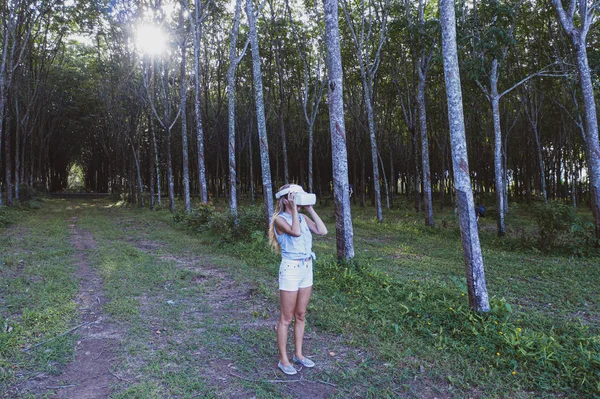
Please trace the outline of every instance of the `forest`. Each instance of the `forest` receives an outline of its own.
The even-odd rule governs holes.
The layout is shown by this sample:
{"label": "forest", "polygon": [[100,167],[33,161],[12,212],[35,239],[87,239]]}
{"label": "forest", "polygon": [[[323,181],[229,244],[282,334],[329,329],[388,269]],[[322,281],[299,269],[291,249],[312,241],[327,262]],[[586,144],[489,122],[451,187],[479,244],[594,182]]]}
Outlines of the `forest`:
{"label": "forest", "polygon": [[[294,180],[321,197],[332,196],[332,148],[325,86],[327,81],[323,9],[316,3],[266,1],[255,12],[256,44],[247,23],[247,5],[213,1],[188,3],[107,1],[7,1],[3,3],[1,152],[3,204],[9,207],[26,187],[53,192],[69,189],[68,176],[74,170],[81,174],[81,188],[88,191],[120,193],[133,202],[154,207],[167,194],[172,208],[174,195],[201,200],[231,196],[255,200],[267,183],[276,187]],[[593,123],[599,66],[596,3],[572,1],[561,18],[550,1],[485,1],[456,3],[457,37],[470,177],[476,200],[491,209],[500,209],[498,234],[504,234],[503,217],[513,200],[546,201],[550,199],[591,206],[597,155],[597,122]],[[353,201],[376,206],[379,219],[400,195],[414,202],[415,211],[425,212],[428,225],[434,223],[434,202],[439,207],[455,205],[452,157],[443,73],[440,18],[437,1],[343,1],[339,3],[339,33],[342,66],[348,178],[353,188]],[[583,88],[579,76],[584,56],[588,88]]]}
{"label": "forest", "polygon": [[[179,235],[182,227],[205,241],[209,235],[222,246],[203,248],[218,265],[221,251],[230,263],[257,266],[257,281],[264,279],[273,256],[265,251],[264,232],[273,214],[275,194],[283,184],[296,183],[317,196],[319,209],[334,238],[322,245],[328,256],[322,267],[336,304],[318,298],[315,307],[332,315],[333,321],[317,320],[322,330],[335,335],[344,323],[333,316],[337,312],[364,326],[350,330],[359,340],[373,336],[380,362],[386,361],[385,348],[413,347],[414,341],[397,339],[406,327],[398,319],[400,313],[437,348],[461,355],[468,374],[458,381],[435,374],[430,378],[438,391],[476,397],[491,386],[492,397],[593,396],[600,390],[600,367],[596,297],[588,285],[597,281],[597,256],[600,245],[600,147],[597,102],[600,84],[600,2],[593,0],[261,0],[0,0],[0,227],[17,223],[37,243],[45,233],[58,249],[62,233],[78,252],[92,250],[89,260],[106,285],[107,296],[97,300],[108,314],[129,324],[132,311],[116,294],[137,302],[158,283],[136,279],[141,270],[167,286],[184,267],[179,284],[223,277],[220,272],[190,270],[184,258],[203,259],[201,253],[185,253],[174,241],[197,245]],[[0,382],[9,386],[22,377],[8,368],[36,369],[17,354],[47,342],[23,332],[23,342],[8,336],[23,315],[5,317],[0,337]],[[351,385],[355,377],[364,383],[371,377],[353,369],[357,375],[328,378],[314,397],[401,397],[397,381],[376,381],[382,392],[341,387],[340,378]],[[7,281],[24,272],[19,259],[32,251],[10,228],[2,231],[6,256],[0,259],[0,276]],[[589,280],[574,283],[574,293],[537,287],[538,261],[547,265],[554,281],[575,281],[577,273],[588,273]],[[58,234],[52,221],[21,213],[34,198],[46,198],[40,206],[71,222]],[[138,397],[189,397],[164,383],[131,387]],[[78,221],[108,252],[128,266],[129,256],[143,260],[118,274],[77,225]],[[528,316],[515,312],[505,298],[487,292],[483,258],[491,265],[491,290],[535,311]],[[471,353],[484,348],[497,358],[485,371],[485,382],[477,386],[481,359]],[[0,310],[7,311],[19,295],[7,285],[0,288]],[[527,299],[531,293],[560,304],[560,322],[547,313],[546,304]],[[169,241],[169,259],[179,265],[160,274],[151,268],[166,261],[159,249]],[[278,397],[282,392],[265,387],[270,381],[264,374],[249,391]],[[422,269],[428,246],[441,265],[437,272]],[[417,246],[419,254],[397,254],[398,236]],[[254,318],[271,316],[250,293]],[[261,284],[248,290],[272,301],[272,294]],[[520,276],[532,286],[510,288],[506,282]],[[528,345],[521,333],[527,316],[533,332]],[[465,309],[451,298],[456,288],[469,302]],[[502,339],[484,340],[484,331],[501,329]],[[522,378],[513,390],[501,391],[511,377]],[[57,322],[43,332],[55,334],[68,326]],[[409,388],[415,397],[428,397],[421,385]],[[463,268],[459,274],[442,260],[445,256]],[[419,304],[415,306],[411,283],[419,284]],[[260,347],[265,338],[239,335]],[[513,274],[503,256],[523,268]],[[421,357],[435,364],[435,354],[416,351]],[[135,248],[124,248],[126,230]],[[76,320],[66,307],[61,320]],[[49,249],[48,259],[65,260]],[[441,362],[442,374],[448,370],[449,358]],[[456,338],[472,331],[476,339]],[[123,230],[107,227],[109,218]],[[112,242],[107,233],[120,237],[121,243]],[[455,316],[437,315],[442,307]],[[188,287],[178,286],[183,299]],[[54,380],[50,385],[70,388]],[[110,372],[121,383],[130,382]],[[62,337],[50,345],[63,345]],[[135,373],[133,365],[122,372]]]}

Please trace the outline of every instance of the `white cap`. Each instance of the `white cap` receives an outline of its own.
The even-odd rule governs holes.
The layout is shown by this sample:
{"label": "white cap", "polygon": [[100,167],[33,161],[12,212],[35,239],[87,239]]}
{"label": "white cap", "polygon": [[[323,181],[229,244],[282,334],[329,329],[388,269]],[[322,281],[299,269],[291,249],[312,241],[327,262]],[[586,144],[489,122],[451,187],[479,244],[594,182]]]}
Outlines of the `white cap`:
{"label": "white cap", "polygon": [[283,189],[276,193],[275,197],[278,199],[282,196],[283,196],[291,192],[301,193],[305,193],[304,189],[299,185],[294,184],[290,184],[289,187]]}

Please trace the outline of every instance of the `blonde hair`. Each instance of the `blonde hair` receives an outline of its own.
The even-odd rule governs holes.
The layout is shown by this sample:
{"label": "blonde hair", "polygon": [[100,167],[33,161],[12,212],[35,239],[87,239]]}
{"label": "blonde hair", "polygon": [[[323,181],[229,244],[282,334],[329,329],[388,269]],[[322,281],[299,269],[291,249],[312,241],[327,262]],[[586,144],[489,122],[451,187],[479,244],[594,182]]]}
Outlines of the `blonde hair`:
{"label": "blonde hair", "polygon": [[[281,248],[279,242],[277,241],[274,222],[276,218],[284,211],[285,207],[283,203],[284,198],[287,197],[287,194],[280,197],[277,201],[275,205],[275,209],[270,222],[268,234],[268,240],[272,251],[277,253],[281,253]],[[278,191],[288,188],[291,184],[287,184],[281,187],[280,187]]]}

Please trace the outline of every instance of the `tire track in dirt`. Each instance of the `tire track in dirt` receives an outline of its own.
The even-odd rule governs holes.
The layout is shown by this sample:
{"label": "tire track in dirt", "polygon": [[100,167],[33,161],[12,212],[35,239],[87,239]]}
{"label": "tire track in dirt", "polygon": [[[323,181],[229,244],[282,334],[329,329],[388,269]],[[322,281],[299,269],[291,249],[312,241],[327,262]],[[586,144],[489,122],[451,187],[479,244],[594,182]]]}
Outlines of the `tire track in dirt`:
{"label": "tire track in dirt", "polygon": [[108,398],[115,383],[126,380],[111,371],[118,354],[122,333],[116,324],[111,322],[101,309],[106,302],[101,279],[90,266],[86,251],[95,249],[96,245],[92,234],[77,227],[78,217],[69,218],[70,241],[76,250],[75,257],[75,262],[77,266],[76,277],[79,281],[80,289],[76,299],[81,316],[80,328],[76,330],[80,338],[77,342],[74,360],[66,366],[60,375],[56,376],[41,374],[33,379],[26,382],[20,391],[36,397],[47,397],[52,391],[56,392],[55,398],[62,399],[72,398],[83,399],[93,399]]}
{"label": "tire track in dirt", "polygon": [[[266,298],[256,294],[256,288],[246,284],[235,281],[228,273],[212,263],[208,257],[191,254],[172,254],[164,245],[147,240],[136,240],[132,237],[131,242],[138,249],[155,256],[162,261],[175,264],[179,269],[197,273],[191,280],[191,284],[200,284],[205,287],[201,301],[206,307],[182,298],[178,302],[188,302],[183,306],[187,309],[182,315],[182,322],[189,326],[205,318],[213,318],[217,325],[238,325],[243,330],[251,329],[267,331],[275,336],[274,330],[278,316],[278,308],[269,307]],[[198,371],[216,392],[218,397],[229,398],[256,398],[252,388],[245,387],[246,382],[258,383],[262,381],[279,386],[281,396],[317,399],[332,397],[335,391],[334,385],[320,382],[315,376],[316,370],[311,370],[307,376],[305,371],[300,373],[297,378],[286,378],[276,369],[277,359],[265,359],[267,367],[255,370],[253,374],[245,376],[238,369],[236,359],[224,357],[212,348],[208,348],[201,345],[193,355],[198,359]],[[147,298],[141,298],[141,312],[154,329],[161,324],[161,320],[151,315],[149,309],[151,305]],[[223,338],[233,345],[242,345],[242,338],[234,334]],[[165,350],[165,337],[155,334],[156,347]],[[174,341],[183,342],[186,338],[171,331],[169,338]],[[268,317],[252,317],[266,309]],[[203,331],[198,331],[197,340],[202,342]],[[307,334],[306,341],[314,338]]]}

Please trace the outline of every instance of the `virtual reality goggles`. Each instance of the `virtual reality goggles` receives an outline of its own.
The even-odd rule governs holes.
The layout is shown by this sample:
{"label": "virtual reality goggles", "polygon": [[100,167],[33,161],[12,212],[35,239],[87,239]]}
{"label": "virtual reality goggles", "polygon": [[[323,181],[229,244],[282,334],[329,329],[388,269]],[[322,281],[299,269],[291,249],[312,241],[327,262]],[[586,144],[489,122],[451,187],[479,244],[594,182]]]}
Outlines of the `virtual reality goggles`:
{"label": "virtual reality goggles", "polygon": [[277,200],[278,199],[283,196],[293,192],[297,193],[296,198],[296,205],[303,206],[307,206],[316,204],[316,195],[311,193],[306,193],[301,186],[292,184],[288,187],[277,192],[275,196]]}

